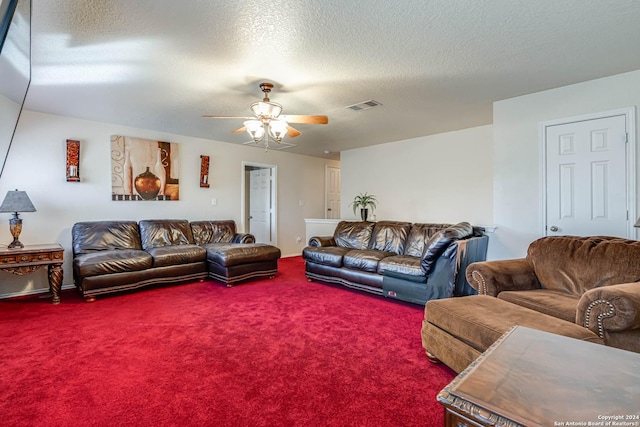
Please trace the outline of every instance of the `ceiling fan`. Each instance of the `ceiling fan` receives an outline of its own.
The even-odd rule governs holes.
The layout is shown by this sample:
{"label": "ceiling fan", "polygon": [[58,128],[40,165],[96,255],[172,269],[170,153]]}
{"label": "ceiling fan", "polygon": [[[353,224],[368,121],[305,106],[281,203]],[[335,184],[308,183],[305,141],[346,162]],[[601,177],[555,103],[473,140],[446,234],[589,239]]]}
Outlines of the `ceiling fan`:
{"label": "ceiling fan", "polygon": [[263,143],[267,150],[269,147],[269,139],[273,140],[277,143],[283,145],[282,149],[295,145],[290,143],[282,144],[283,140],[285,136],[292,138],[299,136],[302,133],[288,124],[290,123],[311,124],[328,124],[328,117],[323,115],[281,115],[283,108],[281,105],[270,101],[269,94],[273,88],[273,84],[269,83],[261,83],[259,86],[265,96],[262,101],[253,103],[250,107],[256,117],[203,115],[204,118],[221,118],[246,119],[243,124],[244,126],[231,132],[234,133],[240,133],[246,131],[251,135],[252,139],[251,143]]}

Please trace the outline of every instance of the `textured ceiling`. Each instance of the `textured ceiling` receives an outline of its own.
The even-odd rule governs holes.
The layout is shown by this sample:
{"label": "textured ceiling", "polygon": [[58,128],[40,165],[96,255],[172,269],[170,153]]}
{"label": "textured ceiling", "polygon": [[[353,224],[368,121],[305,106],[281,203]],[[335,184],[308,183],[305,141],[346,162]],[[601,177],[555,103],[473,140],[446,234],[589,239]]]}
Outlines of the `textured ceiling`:
{"label": "textured ceiling", "polygon": [[[242,126],[242,120],[204,119],[203,114],[250,116],[249,104],[262,98],[258,84],[264,80],[276,84],[270,98],[284,106],[284,114],[326,114],[329,118],[329,125],[295,125],[303,134],[293,140],[299,145],[289,151],[314,156],[335,158],[343,150],[492,123],[493,101],[633,70],[640,69],[640,0],[313,0],[184,0],[33,0],[33,76],[26,107],[32,110],[234,143],[247,142],[248,134],[231,135],[231,131]],[[371,98],[384,105],[358,113],[345,107]]]}

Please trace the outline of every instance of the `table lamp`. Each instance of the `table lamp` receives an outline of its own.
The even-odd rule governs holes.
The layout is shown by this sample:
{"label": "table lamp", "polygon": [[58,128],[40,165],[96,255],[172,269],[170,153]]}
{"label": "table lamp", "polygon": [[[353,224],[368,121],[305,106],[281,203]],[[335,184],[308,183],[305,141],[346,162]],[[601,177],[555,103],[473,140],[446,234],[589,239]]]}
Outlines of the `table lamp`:
{"label": "table lamp", "polygon": [[14,216],[9,221],[11,234],[14,239],[12,243],[8,245],[8,249],[17,248],[23,248],[24,246],[18,239],[22,229],[22,220],[18,215],[19,212],[35,212],[36,210],[25,191],[18,191],[17,189],[14,191],[8,191],[6,196],[0,207],[0,213],[13,212]]}

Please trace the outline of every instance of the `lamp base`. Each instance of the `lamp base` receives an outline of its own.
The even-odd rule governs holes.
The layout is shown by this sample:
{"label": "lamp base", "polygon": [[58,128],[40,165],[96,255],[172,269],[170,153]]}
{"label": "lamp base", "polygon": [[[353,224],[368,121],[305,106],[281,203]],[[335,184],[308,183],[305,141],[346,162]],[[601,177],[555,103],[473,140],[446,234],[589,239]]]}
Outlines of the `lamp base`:
{"label": "lamp base", "polygon": [[23,248],[24,246],[18,239],[22,229],[22,219],[18,217],[18,213],[16,212],[13,217],[9,220],[11,234],[14,238],[13,242],[8,245],[8,249],[17,248]]}
{"label": "lamp base", "polygon": [[14,238],[13,242],[8,245],[8,249],[20,248],[24,248],[24,245],[16,238]]}

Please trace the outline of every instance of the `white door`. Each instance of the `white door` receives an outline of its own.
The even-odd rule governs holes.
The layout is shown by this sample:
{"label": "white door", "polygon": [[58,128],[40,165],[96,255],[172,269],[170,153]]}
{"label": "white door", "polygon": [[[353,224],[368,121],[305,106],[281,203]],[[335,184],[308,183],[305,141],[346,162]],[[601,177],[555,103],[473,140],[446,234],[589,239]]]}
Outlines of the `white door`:
{"label": "white door", "polygon": [[338,219],[341,217],[340,206],[340,169],[332,166],[326,166],[325,171],[325,205],[326,209],[325,216],[326,219]]}
{"label": "white door", "polygon": [[545,128],[546,150],[546,235],[575,235],[579,236],[600,235],[627,237],[629,228],[627,193],[627,127],[625,114],[549,126]]}
{"label": "white door", "polygon": [[254,235],[257,243],[271,243],[270,222],[271,224],[270,190],[271,186],[270,179],[270,168],[262,168],[250,171],[249,224],[250,233]]}

